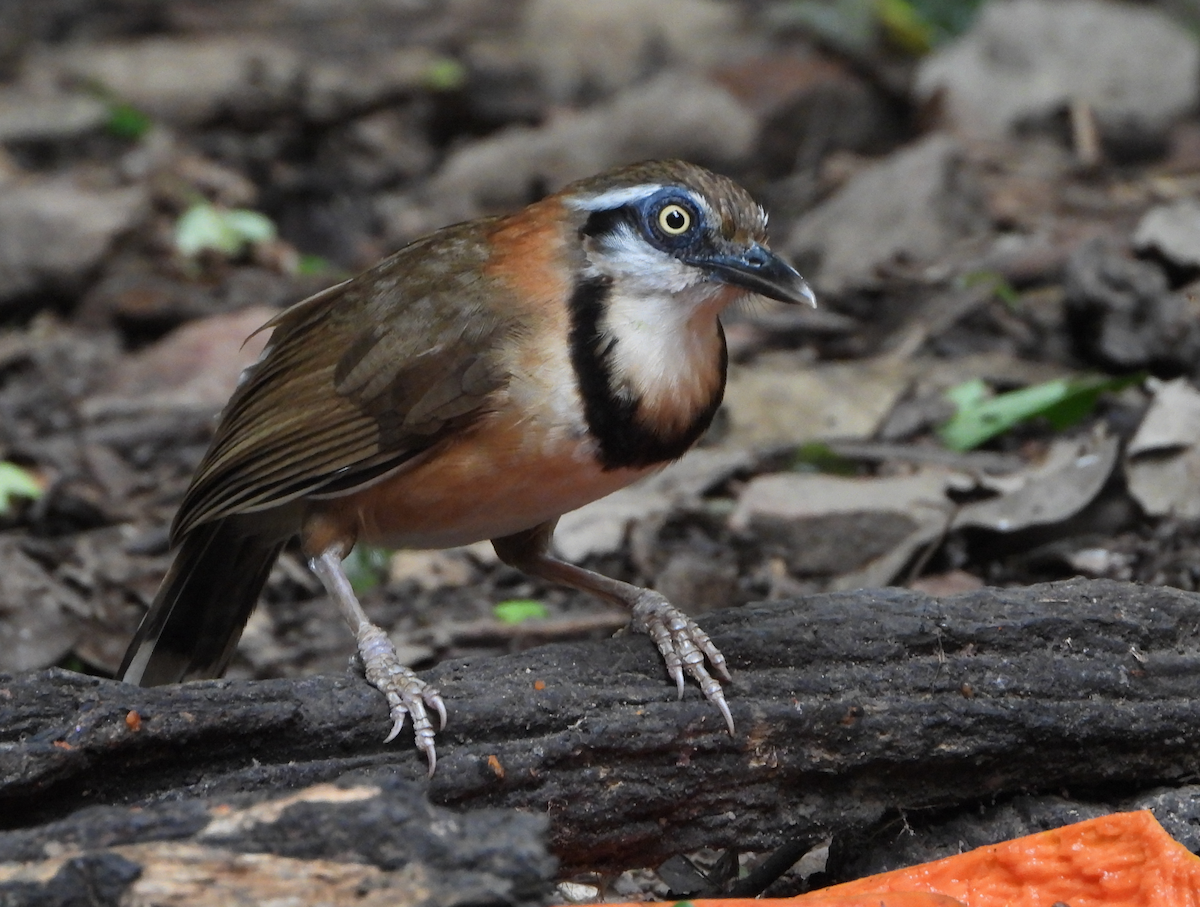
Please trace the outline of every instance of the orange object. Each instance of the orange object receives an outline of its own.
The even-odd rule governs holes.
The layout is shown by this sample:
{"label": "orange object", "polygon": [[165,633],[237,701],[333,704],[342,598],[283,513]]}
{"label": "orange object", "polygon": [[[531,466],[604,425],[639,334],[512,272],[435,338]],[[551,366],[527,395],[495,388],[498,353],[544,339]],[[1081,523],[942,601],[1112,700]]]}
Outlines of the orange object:
{"label": "orange object", "polygon": [[981,848],[944,859],[873,876],[814,892],[791,900],[798,907],[824,907],[838,902],[827,900],[834,895],[862,895],[919,890],[952,896],[968,907],[1049,907],[1060,902],[1075,907],[1200,907],[1200,859],[1168,835],[1148,810],[1110,815]]}
{"label": "orange object", "polygon": [[[766,905],[790,905],[801,899],[805,907],[966,907],[961,902],[953,898],[937,894],[907,891],[849,895],[819,896],[815,893],[798,898],[762,898],[700,899],[658,903],[669,904],[675,907],[762,907]],[[622,904],[604,904],[603,907],[648,907],[647,903],[630,902]]]}
{"label": "orange object", "polygon": [[[1170,837],[1148,810],[1106,816],[980,848],[962,854],[833,886],[791,899],[723,899],[683,901],[693,907],[762,907],[771,904],[793,907],[1054,907],[1200,907],[1200,859]],[[646,907],[638,904],[605,905],[605,907]]]}
{"label": "orange object", "polygon": [[[838,895],[826,897],[811,896],[805,903],[806,907],[966,907],[959,900],[942,895],[923,892],[900,891],[881,894],[877,893],[853,895]],[[712,902],[722,906],[741,903],[745,907],[761,907],[764,901],[790,904],[797,899],[756,899],[744,901],[720,901]],[[704,902],[692,902],[699,905]]]}

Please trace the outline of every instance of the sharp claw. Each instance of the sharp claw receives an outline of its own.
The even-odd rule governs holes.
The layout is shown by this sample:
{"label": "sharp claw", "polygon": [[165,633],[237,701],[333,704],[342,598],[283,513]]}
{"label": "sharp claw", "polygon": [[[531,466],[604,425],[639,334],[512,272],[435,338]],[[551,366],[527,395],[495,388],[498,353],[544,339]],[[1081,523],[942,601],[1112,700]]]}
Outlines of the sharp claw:
{"label": "sharp claw", "polygon": [[631,627],[638,632],[644,632],[653,639],[665,660],[669,676],[676,681],[678,697],[682,699],[685,688],[684,671],[699,683],[704,696],[719,709],[731,736],[736,733],[733,718],[719,683],[709,673],[705,666],[706,658],[715,674],[727,682],[733,679],[722,654],[702,630],[658,594],[647,590],[632,608],[634,617]]}
{"label": "sharp claw", "polygon": [[436,766],[436,750],[431,744],[428,748],[424,748],[428,763],[428,768],[427,777],[432,778],[435,772]]}
{"label": "sharp claw", "polygon": [[336,601],[343,616],[356,636],[358,654],[367,681],[387,699],[392,726],[383,742],[390,743],[398,736],[406,721],[406,716],[411,717],[416,747],[426,754],[431,776],[435,766],[435,735],[426,708],[427,703],[437,710],[442,726],[447,722],[445,708],[437,691],[418,678],[413,671],[401,663],[394,645],[382,629],[371,623],[358,600],[342,565],[342,560],[349,549],[340,539],[309,559],[310,566],[332,598]]}
{"label": "sharp claw", "polygon": [[735,736],[735,729],[732,715],[727,703],[722,695],[719,699],[713,700],[721,712],[725,720],[730,736]]}
{"label": "sharp claw", "polygon": [[402,729],[404,724],[404,717],[402,714],[400,718],[394,720],[393,724],[389,733],[384,739],[383,743],[389,743],[397,737]]}
{"label": "sharp claw", "polygon": [[416,746],[425,754],[432,774],[436,759],[433,729],[426,710],[426,704],[438,713],[441,726],[445,726],[447,717],[445,706],[438,692],[417,678],[410,669],[400,664],[394,648],[384,632],[373,625],[365,623],[359,630],[359,650],[368,682],[385,695],[389,703],[392,726],[383,742],[390,743],[398,736],[406,721],[406,716],[411,717]]}
{"label": "sharp claw", "polygon": [[726,681],[733,681],[729,671],[724,657],[708,639],[706,643],[704,650],[713,669],[718,674]]}

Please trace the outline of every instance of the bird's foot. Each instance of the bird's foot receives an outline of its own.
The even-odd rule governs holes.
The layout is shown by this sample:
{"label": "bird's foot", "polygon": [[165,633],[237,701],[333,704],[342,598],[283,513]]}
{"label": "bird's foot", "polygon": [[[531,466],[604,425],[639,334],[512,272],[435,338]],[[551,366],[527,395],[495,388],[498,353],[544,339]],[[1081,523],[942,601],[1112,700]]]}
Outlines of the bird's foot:
{"label": "bird's foot", "polygon": [[363,623],[357,633],[358,648],[368,682],[383,693],[387,699],[393,724],[384,742],[391,742],[402,729],[406,716],[411,715],[416,747],[424,753],[428,763],[428,775],[432,776],[436,766],[435,733],[427,711],[427,707],[439,714],[439,729],[444,729],[447,719],[446,709],[440,694],[436,689],[418,678],[412,670],[400,663],[395,647],[384,631],[373,624]]}
{"label": "bird's foot", "polygon": [[710,674],[705,664],[706,658],[713,671],[726,681],[731,680],[724,657],[707,635],[689,618],[658,593],[645,589],[633,605],[631,629],[648,634],[662,653],[669,674],[675,681],[681,698],[684,690],[684,673],[693,678],[699,685],[705,697],[717,706],[726,722],[730,735],[734,735],[734,723],[720,682]]}

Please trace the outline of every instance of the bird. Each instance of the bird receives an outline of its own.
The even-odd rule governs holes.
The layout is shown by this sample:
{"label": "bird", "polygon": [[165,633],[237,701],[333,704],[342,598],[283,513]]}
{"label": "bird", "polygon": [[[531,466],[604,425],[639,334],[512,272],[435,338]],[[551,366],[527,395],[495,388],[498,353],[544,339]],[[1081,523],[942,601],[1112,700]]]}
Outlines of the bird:
{"label": "bird", "polygon": [[118,677],[143,687],[222,676],[277,557],[292,538],[353,631],[366,679],[388,700],[391,742],[410,718],[416,745],[433,775],[437,755],[431,711],[444,729],[448,717],[442,694],[401,663],[387,634],[367,618],[342,565],[355,543],[397,548],[440,549],[490,540],[500,560],[532,576],[590,593],[631,612],[631,629],[651,636],[681,697],[687,674],[719,710],[731,735],[735,727],[721,682],[732,680],[724,657],[701,628],[660,594],[556,559],[550,549],[558,517],[653,473],[683,455],[707,430],[723,398],[728,358],[719,313],[732,303],[756,293],[786,303],[817,304],[806,279],[767,246],[765,211],[736,182],[687,161],[667,160],[633,164],[584,178],[517,211],[445,227],[406,246],[369,269],[285,309],[258,330],[271,332],[261,357],[244,371],[174,517],[169,537],[175,558],[125,654]]}

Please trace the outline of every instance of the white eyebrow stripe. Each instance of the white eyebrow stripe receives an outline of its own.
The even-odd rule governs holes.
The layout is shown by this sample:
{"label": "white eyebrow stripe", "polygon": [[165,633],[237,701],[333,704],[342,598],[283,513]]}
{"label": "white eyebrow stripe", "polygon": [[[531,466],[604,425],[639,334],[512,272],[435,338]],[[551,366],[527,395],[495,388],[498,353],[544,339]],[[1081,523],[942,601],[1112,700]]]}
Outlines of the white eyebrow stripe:
{"label": "white eyebrow stripe", "polygon": [[641,185],[612,190],[595,195],[579,197],[569,197],[564,201],[568,206],[580,210],[594,211],[611,210],[649,197],[660,191],[665,187],[661,184],[641,184]]}

